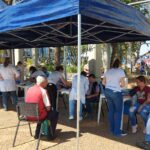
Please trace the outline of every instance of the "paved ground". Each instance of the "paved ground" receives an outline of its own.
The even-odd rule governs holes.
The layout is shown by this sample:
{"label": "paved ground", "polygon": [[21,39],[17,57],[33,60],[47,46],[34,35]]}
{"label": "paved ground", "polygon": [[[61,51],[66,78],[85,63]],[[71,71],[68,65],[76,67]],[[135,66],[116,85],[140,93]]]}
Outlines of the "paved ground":
{"label": "paved ground", "polygon": [[[142,134],[142,129],[139,129],[139,132],[136,134],[131,134],[131,131],[129,131],[129,135],[120,138],[116,138],[111,135],[108,130],[107,115],[106,113],[104,117],[102,117],[100,125],[99,126],[96,122],[96,116],[92,121],[87,119],[83,120],[80,124],[80,133],[81,131],[80,138],[80,150],[138,150],[138,149],[135,145],[136,141],[138,141],[143,140],[144,136],[143,132]],[[6,112],[0,107],[0,150],[34,150],[37,142],[34,138],[30,136],[29,130],[27,125],[24,125],[19,128],[19,132],[17,137],[16,146],[17,147],[12,148],[12,143],[14,136],[15,131],[17,122],[17,117],[16,113],[12,110],[10,110]],[[53,141],[42,141],[41,140],[39,149],[42,150],[76,150],[76,125],[76,121],[71,121],[73,122],[68,121],[68,110],[64,110],[63,104],[61,108],[59,108],[60,112],[59,122],[57,128],[57,138]],[[33,133],[35,128],[35,124],[32,125]],[[124,122],[125,123],[127,122],[125,117]],[[141,123],[141,119],[139,122]]]}

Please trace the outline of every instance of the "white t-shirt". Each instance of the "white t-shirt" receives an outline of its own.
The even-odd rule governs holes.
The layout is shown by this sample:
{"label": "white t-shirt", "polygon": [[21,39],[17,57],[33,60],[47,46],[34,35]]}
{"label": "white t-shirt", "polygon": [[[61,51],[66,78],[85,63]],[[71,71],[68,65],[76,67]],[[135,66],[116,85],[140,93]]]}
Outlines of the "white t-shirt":
{"label": "white t-shirt", "polygon": [[16,84],[15,77],[18,78],[19,76],[19,74],[15,68],[16,67],[11,66],[13,65],[9,65],[6,67],[5,68],[2,64],[0,67],[0,75],[3,79],[4,80],[0,80],[0,91],[5,92],[16,91]]}
{"label": "white t-shirt", "polygon": [[55,84],[56,85],[58,81],[62,78],[63,78],[63,74],[62,73],[58,71],[53,71],[55,72],[50,73],[48,77],[48,82],[51,83]]}
{"label": "white t-shirt", "polygon": [[48,96],[46,90],[41,87],[40,87],[42,94],[43,101],[45,106],[47,107],[51,106],[50,103],[49,97]]}
{"label": "white t-shirt", "polygon": [[[89,80],[87,79],[88,78],[81,75],[80,82],[80,99],[83,105],[84,103],[85,105],[85,95],[86,95],[89,88]],[[75,75],[72,81],[72,86],[71,91],[69,96],[69,100],[77,100],[77,75]]]}
{"label": "white t-shirt", "polygon": [[117,91],[121,91],[120,83],[120,79],[123,77],[125,77],[125,74],[123,70],[119,68],[111,68],[113,69],[109,69],[105,74],[104,72],[104,76],[106,79],[106,83],[105,87],[112,90]]}

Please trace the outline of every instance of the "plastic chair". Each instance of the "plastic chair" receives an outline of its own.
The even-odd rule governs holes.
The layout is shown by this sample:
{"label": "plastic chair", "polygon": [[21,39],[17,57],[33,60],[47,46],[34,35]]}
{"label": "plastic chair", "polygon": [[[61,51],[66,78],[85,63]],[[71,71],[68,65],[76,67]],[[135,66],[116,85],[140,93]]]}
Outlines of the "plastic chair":
{"label": "plastic chair", "polygon": [[99,82],[100,89],[101,93],[100,92],[99,101],[98,112],[97,121],[99,125],[101,113],[101,110],[103,114],[102,108],[102,106],[103,100],[104,100],[108,110],[107,100],[104,93],[104,89],[102,84],[103,83]]}
{"label": "plastic chair", "polygon": [[[13,143],[13,148],[15,145],[15,143],[18,131],[20,124],[21,121],[28,122],[30,133],[31,137],[32,136],[32,132],[30,124],[31,122],[38,123],[43,123],[41,122],[45,120],[40,121],[39,118],[39,113],[38,104],[36,103],[32,103],[18,102],[17,106],[16,106],[18,118],[18,122],[14,138]],[[41,134],[42,132],[42,128],[40,128],[40,131],[36,147],[36,150],[38,150],[39,145],[40,141]],[[36,121],[31,121],[27,120],[27,117],[25,116],[29,116],[32,117],[37,118]]]}

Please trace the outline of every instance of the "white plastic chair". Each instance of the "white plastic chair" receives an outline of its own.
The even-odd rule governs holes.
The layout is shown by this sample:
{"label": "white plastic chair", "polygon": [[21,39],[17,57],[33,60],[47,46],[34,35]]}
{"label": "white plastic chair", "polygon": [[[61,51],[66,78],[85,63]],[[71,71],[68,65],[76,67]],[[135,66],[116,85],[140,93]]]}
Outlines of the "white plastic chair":
{"label": "white plastic chair", "polygon": [[104,94],[104,90],[102,84],[103,83],[99,83],[101,94],[100,92],[99,101],[98,112],[97,121],[98,125],[100,121],[100,119],[102,108],[101,109],[103,101],[104,100],[105,100],[107,104],[107,100]]}

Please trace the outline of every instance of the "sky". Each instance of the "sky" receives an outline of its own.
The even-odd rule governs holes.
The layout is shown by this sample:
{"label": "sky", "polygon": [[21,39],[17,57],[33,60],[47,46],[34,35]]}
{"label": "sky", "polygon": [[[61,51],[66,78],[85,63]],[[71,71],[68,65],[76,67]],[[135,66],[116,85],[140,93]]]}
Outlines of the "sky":
{"label": "sky", "polygon": [[150,41],[146,41],[147,44],[143,44],[140,49],[140,56],[148,52],[149,50],[150,52]]}

